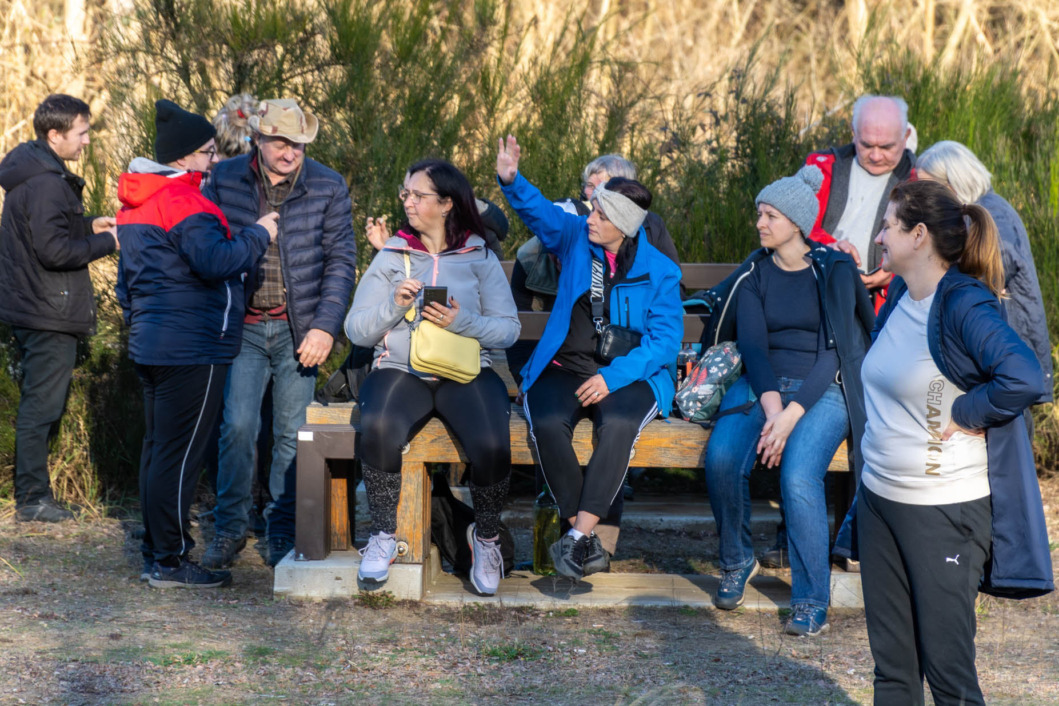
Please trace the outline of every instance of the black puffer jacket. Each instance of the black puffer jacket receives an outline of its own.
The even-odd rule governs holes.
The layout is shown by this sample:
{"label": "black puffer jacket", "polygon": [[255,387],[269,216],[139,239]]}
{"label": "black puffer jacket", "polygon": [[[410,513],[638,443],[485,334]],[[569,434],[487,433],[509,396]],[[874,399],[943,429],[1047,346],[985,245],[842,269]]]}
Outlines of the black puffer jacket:
{"label": "black puffer jacket", "polygon": [[96,303],[87,264],[115,250],[115,240],[110,233],[92,234],[91,217],[85,216],[82,201],[83,179],[67,170],[63,162],[41,141],[21,143],[0,162],[0,185],[6,192],[0,228],[0,320],[13,326],[82,335],[95,333]]}
{"label": "black puffer jacket", "polygon": [[[288,198],[280,207],[278,243],[284,284],[287,294],[287,312],[296,351],[309,329],[320,329],[336,337],[341,331],[355,280],[356,266],[356,249],[352,221],[350,195],[345,181],[338,173],[306,156],[302,170]],[[251,163],[257,154],[251,153],[216,164],[203,194],[220,206],[234,233],[255,224],[259,217],[259,185]],[[245,287],[246,303],[257,289],[256,283],[248,280]]]}

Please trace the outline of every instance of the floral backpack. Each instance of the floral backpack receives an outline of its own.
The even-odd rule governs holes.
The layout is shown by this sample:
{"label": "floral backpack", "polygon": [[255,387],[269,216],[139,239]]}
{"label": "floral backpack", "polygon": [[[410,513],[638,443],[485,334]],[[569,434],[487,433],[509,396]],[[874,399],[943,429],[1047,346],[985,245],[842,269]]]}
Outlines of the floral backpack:
{"label": "floral backpack", "polygon": [[685,378],[676,392],[675,401],[682,417],[687,421],[703,424],[710,422],[719,409],[724,395],[728,389],[741,376],[743,363],[735,341],[723,341],[706,349],[690,372]]}

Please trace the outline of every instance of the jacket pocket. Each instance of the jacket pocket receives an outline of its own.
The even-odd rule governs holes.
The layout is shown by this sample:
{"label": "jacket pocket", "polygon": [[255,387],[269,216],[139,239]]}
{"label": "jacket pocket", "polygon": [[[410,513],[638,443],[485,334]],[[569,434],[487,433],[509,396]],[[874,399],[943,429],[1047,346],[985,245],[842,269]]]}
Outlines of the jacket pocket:
{"label": "jacket pocket", "polygon": [[610,318],[611,322],[637,331],[641,333],[646,333],[646,322],[651,290],[651,283],[647,275],[630,280],[626,280],[615,285],[611,291],[611,305]]}

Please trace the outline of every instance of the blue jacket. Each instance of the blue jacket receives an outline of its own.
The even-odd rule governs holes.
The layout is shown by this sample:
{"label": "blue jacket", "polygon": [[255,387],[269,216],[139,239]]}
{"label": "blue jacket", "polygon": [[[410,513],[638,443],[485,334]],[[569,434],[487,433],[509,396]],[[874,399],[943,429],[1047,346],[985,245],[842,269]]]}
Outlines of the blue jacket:
{"label": "blue jacket", "polygon": [[[610,310],[619,314],[611,323],[631,328],[642,334],[641,345],[628,355],[617,358],[599,370],[611,392],[640,380],[646,380],[654,392],[660,414],[668,416],[675,391],[673,367],[683,336],[683,312],[679,289],[681,273],[677,265],[648,242],[641,227],[636,256],[625,280],[614,285],[610,293]],[[588,241],[587,217],[570,214],[544,197],[519,173],[511,185],[501,187],[510,205],[550,251],[557,254],[563,264],[555,303],[541,339],[522,371],[522,391],[527,392],[559,350],[569,331],[571,312],[576,302],[591,287],[591,258],[605,259],[603,248]]]}
{"label": "blue jacket", "polygon": [[243,313],[241,277],[266,250],[270,239],[264,227],[255,225],[232,237],[221,210],[199,192],[200,173],[179,173],[145,159],[133,160],[129,172],[120,175],[118,192],[123,208],[117,213],[120,260],[116,293],[130,330],[129,353],[131,360],[144,365],[228,364],[240,350]]}
{"label": "blue jacket", "polygon": [[[352,223],[350,194],[344,179],[336,172],[307,157],[302,170],[288,198],[280,207],[278,239],[282,272],[287,295],[287,312],[296,350],[309,329],[320,329],[336,337],[341,330],[355,280],[356,266],[356,248]],[[259,219],[260,198],[258,180],[253,171],[252,162],[257,154],[251,153],[216,164],[203,194],[220,206],[235,233],[253,224]],[[256,275],[256,266],[245,284],[247,301],[257,288],[253,279]]]}
{"label": "blue jacket", "polygon": [[[1048,536],[1032,450],[1021,413],[1046,391],[1041,368],[1033,352],[1006,323],[1002,304],[983,283],[952,268],[940,281],[928,316],[927,335],[931,356],[942,374],[965,393],[953,402],[952,417],[962,428],[986,430],[988,470],[992,510],[992,533],[991,556],[979,590],[985,593],[1008,598],[1036,597],[1054,590]],[[890,284],[890,294],[877,319],[873,339],[908,288],[900,277]],[[835,542],[849,549],[851,520],[855,517],[855,505]]]}

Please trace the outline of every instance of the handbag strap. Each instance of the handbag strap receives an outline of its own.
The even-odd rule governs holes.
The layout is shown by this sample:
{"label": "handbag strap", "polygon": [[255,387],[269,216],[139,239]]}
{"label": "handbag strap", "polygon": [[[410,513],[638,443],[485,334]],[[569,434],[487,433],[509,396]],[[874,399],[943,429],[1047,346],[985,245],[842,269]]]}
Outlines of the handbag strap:
{"label": "handbag strap", "polygon": [[[406,278],[410,278],[410,256],[406,250],[403,254],[404,265]],[[404,316],[405,320],[411,324],[415,319],[415,307],[413,302],[412,306],[407,310]]]}
{"label": "handbag strap", "polygon": [[594,325],[597,334],[602,334],[604,321],[604,298],[603,294],[604,286],[604,266],[603,262],[592,256],[592,262],[590,296],[591,312]]}

